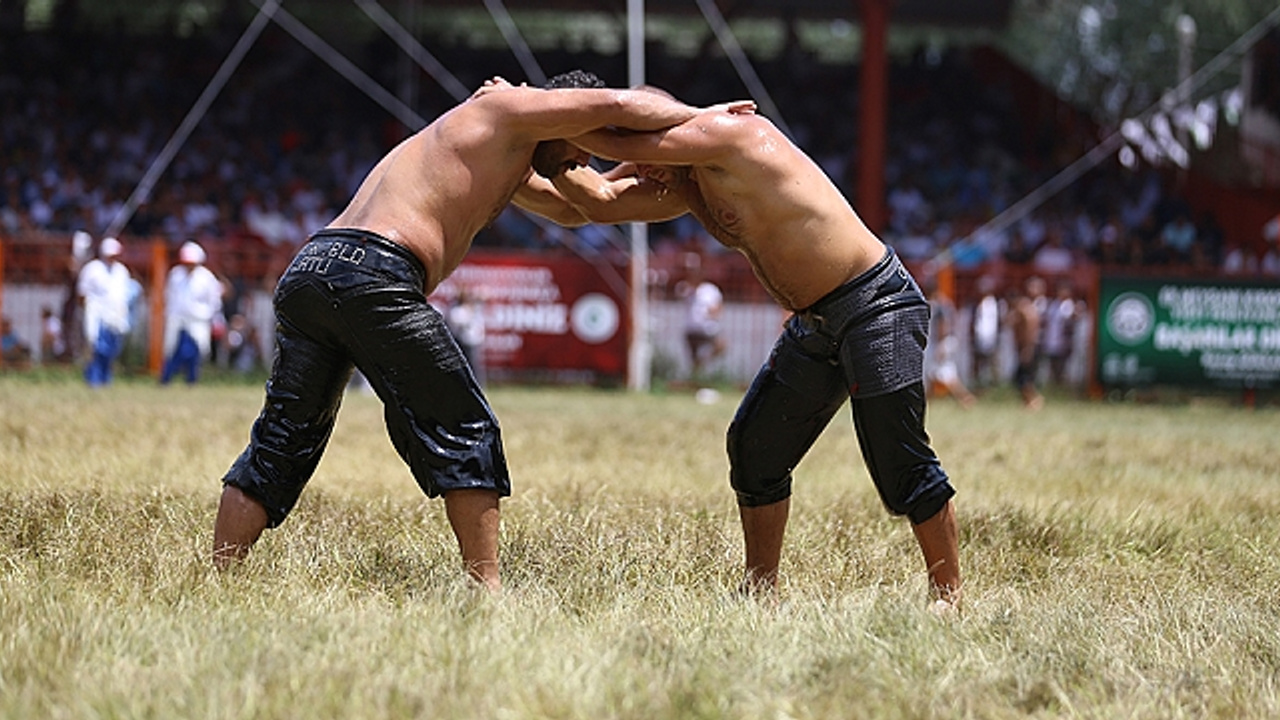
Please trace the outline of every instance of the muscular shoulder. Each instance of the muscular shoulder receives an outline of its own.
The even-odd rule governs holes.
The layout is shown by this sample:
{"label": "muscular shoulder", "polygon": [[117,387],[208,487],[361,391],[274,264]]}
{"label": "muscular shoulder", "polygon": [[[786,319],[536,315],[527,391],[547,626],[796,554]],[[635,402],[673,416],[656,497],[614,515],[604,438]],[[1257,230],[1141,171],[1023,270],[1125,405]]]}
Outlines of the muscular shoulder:
{"label": "muscular shoulder", "polygon": [[732,171],[733,166],[763,168],[777,163],[787,157],[791,144],[771,121],[764,117],[752,114],[741,115],[718,111],[705,114],[695,129],[702,136],[701,141],[706,147],[716,149],[714,164]]}
{"label": "muscular shoulder", "polygon": [[743,150],[785,138],[773,123],[766,117],[755,114],[739,114],[716,110],[703,113],[694,122],[700,121],[699,129],[703,132],[720,138],[722,142],[739,146]]}
{"label": "muscular shoulder", "polygon": [[496,135],[508,131],[510,113],[506,112],[498,102],[486,102],[488,96],[466,101],[441,116],[421,134],[430,134],[432,140],[448,144],[488,141]]}

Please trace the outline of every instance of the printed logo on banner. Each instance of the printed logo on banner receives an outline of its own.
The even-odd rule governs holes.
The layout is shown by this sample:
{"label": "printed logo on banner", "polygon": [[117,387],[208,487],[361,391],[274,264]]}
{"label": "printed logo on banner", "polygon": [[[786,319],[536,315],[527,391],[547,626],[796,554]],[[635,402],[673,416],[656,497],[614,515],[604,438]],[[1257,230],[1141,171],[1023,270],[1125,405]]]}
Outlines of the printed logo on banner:
{"label": "printed logo on banner", "polygon": [[1114,339],[1120,343],[1129,346],[1136,346],[1146,341],[1150,336],[1155,324],[1155,312],[1149,299],[1144,294],[1129,292],[1117,296],[1110,305],[1107,316],[1108,327]]}
{"label": "printed logo on banner", "polygon": [[590,344],[598,344],[611,339],[618,330],[620,318],[619,308],[611,298],[598,293],[589,293],[584,295],[575,302],[570,313],[570,324],[575,335],[584,342]]}

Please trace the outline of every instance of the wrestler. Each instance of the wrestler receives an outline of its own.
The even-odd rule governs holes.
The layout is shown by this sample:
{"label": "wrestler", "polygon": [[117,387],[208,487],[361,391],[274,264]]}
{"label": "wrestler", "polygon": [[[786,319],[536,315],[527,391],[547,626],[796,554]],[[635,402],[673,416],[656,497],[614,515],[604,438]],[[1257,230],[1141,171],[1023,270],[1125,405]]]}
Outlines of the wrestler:
{"label": "wrestler", "polygon": [[932,448],[924,426],[925,400],[922,368],[929,316],[927,299],[898,258],[866,226],[821,169],[764,117],[740,109],[717,107],[665,130],[637,133],[601,129],[570,140],[593,155],[624,163],[603,177],[569,152],[553,170],[555,189],[594,222],[654,221],[692,212],[718,241],[743,253],[771,296],[793,314],[741,403],[727,434],[731,484],[737,496],[745,543],[744,589],[751,590],[775,588],[791,497],[792,471],[846,399],[851,399],[853,421],[864,461],[887,510],[909,518],[924,558],[936,611],[949,612],[959,607],[961,580],[952,484]]}
{"label": "wrestler", "polygon": [[498,557],[499,498],[511,492],[498,422],[457,344],[425,297],[460,264],[477,232],[492,221],[513,197],[554,220],[579,225],[586,220],[570,207],[525,187],[536,148],[543,142],[609,126],[645,131],[668,127],[692,117],[697,110],[651,93],[603,89],[595,76],[575,73],[553,79],[552,90],[516,86],[497,78],[382,157],[339,216],[304,245],[278,283],[274,297],[277,326],[275,357],[262,411],[253,426],[248,446],[226,474],[214,530],[214,562],[220,569],[244,557],[264,529],[282,524],[314,471],[328,441],[348,379],[358,367],[384,404],[387,429],[396,449],[427,496],[442,496],[468,576],[490,590],[500,588]]}

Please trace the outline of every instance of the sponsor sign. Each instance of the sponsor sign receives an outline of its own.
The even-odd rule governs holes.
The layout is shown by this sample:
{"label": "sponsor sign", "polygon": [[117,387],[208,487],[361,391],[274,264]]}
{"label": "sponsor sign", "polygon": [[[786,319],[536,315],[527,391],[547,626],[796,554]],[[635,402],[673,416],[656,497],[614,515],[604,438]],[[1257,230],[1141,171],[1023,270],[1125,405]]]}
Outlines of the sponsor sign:
{"label": "sponsor sign", "polygon": [[[463,289],[481,300],[485,328],[484,355],[487,371],[491,376],[576,381],[619,380],[626,378],[628,337],[625,299],[619,293],[617,279],[625,276],[625,270],[610,266],[599,267],[577,257],[473,253],[432,295],[430,300],[445,312]],[[612,284],[603,275],[611,271],[617,274]]]}
{"label": "sponsor sign", "polygon": [[1098,381],[1107,386],[1129,386],[1157,384],[1249,388],[1280,387],[1280,282],[1107,277],[1101,277],[1096,366]]}

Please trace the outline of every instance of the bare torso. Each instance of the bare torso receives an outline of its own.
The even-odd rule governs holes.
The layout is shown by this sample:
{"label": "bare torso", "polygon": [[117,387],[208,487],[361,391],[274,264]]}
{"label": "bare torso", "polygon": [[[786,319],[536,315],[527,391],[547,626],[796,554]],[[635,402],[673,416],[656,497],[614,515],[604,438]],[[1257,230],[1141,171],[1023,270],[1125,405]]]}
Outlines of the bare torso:
{"label": "bare torso", "polygon": [[832,290],[870,268],[884,256],[885,247],[863,223],[840,192],[817,165],[765,119],[752,117],[735,139],[733,151],[715,163],[691,167],[684,182],[673,184],[693,213],[718,241],[743,253],[770,294],[787,310],[804,310]]}
{"label": "bare torso", "polygon": [[1020,361],[1028,362],[1034,358],[1039,337],[1040,325],[1040,317],[1031,298],[1023,297],[1015,301],[1013,305],[1010,319],[1012,333]]}
{"label": "bare torso", "polygon": [[347,207],[328,226],[332,228],[356,228],[372,231],[408,248],[421,260],[428,272],[426,292],[430,292],[461,263],[476,233],[495,219],[529,173],[530,160],[536,142],[505,130],[485,104],[473,101],[461,104],[397,146],[371,171]]}

